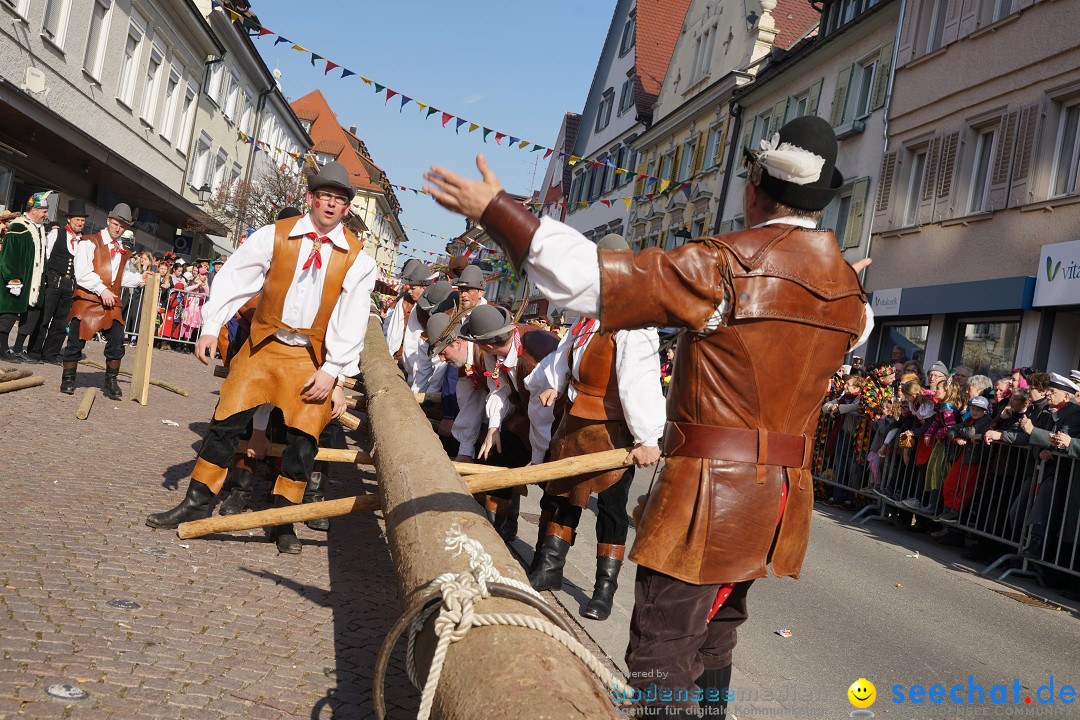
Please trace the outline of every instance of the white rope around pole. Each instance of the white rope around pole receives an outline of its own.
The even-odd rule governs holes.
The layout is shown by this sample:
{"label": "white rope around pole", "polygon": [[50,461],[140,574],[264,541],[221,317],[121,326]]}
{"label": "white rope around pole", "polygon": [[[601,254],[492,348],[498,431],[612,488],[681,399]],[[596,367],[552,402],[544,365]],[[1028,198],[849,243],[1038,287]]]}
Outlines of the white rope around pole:
{"label": "white rope around pole", "polygon": [[619,680],[586,648],[573,636],[544,618],[518,613],[475,613],[474,606],[477,601],[490,597],[488,583],[497,583],[519,589],[543,603],[543,598],[531,586],[501,575],[480,542],[462,532],[459,525],[455,524],[446,533],[446,549],[456,556],[464,552],[469,556],[470,573],[445,573],[431,582],[442,593],[442,603],[431,605],[416,617],[410,629],[407,646],[406,668],[411,682],[419,688],[420,684],[416,673],[414,651],[416,637],[430,617],[437,612],[435,631],[438,639],[422,691],[418,720],[428,720],[449,645],[463,638],[471,628],[500,625],[529,628],[541,632],[558,641],[572,651],[610,690],[621,689],[626,698],[633,692],[632,688],[620,685]]}

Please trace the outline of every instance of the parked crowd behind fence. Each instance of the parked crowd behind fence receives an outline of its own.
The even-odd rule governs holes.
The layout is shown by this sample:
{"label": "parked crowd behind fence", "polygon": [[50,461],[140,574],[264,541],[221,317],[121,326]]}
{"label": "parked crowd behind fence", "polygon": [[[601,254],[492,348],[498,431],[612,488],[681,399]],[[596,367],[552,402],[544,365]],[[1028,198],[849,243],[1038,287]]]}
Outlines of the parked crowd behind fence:
{"label": "parked crowd behind fence", "polygon": [[812,464],[820,502],[858,511],[856,521],[883,520],[912,531],[928,532],[939,543],[964,547],[968,558],[986,563],[983,575],[1003,570],[1001,577],[1026,573],[1074,598],[1080,596],[1080,390],[1080,373],[1073,371],[1071,378],[1026,367],[996,381],[960,365],[951,373],[938,361],[924,378],[917,364],[873,366],[866,374],[845,366],[835,374],[825,398],[815,440]]}

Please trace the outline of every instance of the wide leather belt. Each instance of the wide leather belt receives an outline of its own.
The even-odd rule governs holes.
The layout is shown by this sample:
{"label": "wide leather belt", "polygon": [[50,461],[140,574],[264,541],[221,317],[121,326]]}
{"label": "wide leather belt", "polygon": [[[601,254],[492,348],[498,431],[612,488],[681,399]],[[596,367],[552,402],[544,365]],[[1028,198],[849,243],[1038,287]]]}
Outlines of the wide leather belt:
{"label": "wide leather belt", "polygon": [[743,429],[679,422],[667,421],[661,447],[665,455],[693,457],[761,465],[772,465],[788,467],[801,467],[809,461],[808,450],[812,450],[812,444],[807,442],[805,436],[759,430]]}

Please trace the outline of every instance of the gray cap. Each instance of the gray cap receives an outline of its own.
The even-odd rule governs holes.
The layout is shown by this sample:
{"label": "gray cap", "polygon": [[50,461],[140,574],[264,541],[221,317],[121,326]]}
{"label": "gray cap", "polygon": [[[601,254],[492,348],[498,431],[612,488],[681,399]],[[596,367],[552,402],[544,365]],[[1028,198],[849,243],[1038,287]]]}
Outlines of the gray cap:
{"label": "gray cap", "polygon": [[436,313],[431,316],[426,326],[426,331],[430,354],[433,358],[443,351],[447,346],[460,337],[461,322],[451,322],[451,317],[444,313]]}
{"label": "gray cap", "polygon": [[985,411],[990,411],[990,401],[985,397],[980,395],[973,398],[969,401],[969,406],[979,408]]}
{"label": "gray cap", "polygon": [[418,261],[410,266],[408,262],[404,265],[401,281],[412,286],[426,286],[431,284],[432,271],[429,267]]}
{"label": "gray cap", "polygon": [[351,202],[355,194],[349,179],[349,175],[343,165],[335,160],[323,166],[319,172],[308,177],[308,190],[313,191],[324,188],[334,188],[345,192]]}
{"label": "gray cap", "polygon": [[487,343],[506,335],[512,331],[514,326],[512,314],[507,310],[497,305],[486,304],[478,306],[472,310],[461,328],[460,335],[464,339],[479,343]]}
{"label": "gray cap", "polygon": [[486,284],[483,272],[479,266],[473,265],[467,265],[461,272],[456,284],[459,289],[473,289],[480,290],[484,289]]}
{"label": "gray cap", "polygon": [[947,377],[949,374],[947,366],[940,360],[933,364],[929,372],[939,372]]}
{"label": "gray cap", "polygon": [[417,302],[418,307],[426,312],[439,313],[453,307],[457,298],[450,283],[444,279],[429,285]]}
{"label": "gray cap", "polygon": [[132,213],[128,204],[124,203],[118,203],[109,214],[108,217],[129,225],[133,224]]}
{"label": "gray cap", "polygon": [[612,233],[604,236],[597,244],[598,249],[623,250],[629,250],[630,248],[628,244],[621,235]]}

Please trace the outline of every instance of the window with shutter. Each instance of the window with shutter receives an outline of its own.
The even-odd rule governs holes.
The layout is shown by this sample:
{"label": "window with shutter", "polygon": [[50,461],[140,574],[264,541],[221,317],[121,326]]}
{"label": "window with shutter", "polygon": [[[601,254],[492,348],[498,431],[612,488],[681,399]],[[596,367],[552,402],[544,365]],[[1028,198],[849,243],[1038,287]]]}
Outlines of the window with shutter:
{"label": "window with shutter", "polygon": [[1019,206],[1032,201],[1031,178],[1038,144],[1037,140],[1043,115],[1040,103],[1022,108],[1018,127],[1016,155],[1008,202],[1012,206]]}
{"label": "window with shutter", "polygon": [[1076,194],[1080,186],[1078,179],[1080,172],[1080,105],[1076,104],[1066,105],[1061,103],[1058,108],[1058,120],[1054,148],[1055,161],[1051,178],[1050,197],[1058,197]]}
{"label": "window with shutter", "polygon": [[1015,110],[1003,116],[997,131],[997,144],[994,154],[993,170],[987,195],[987,210],[997,210],[1006,207],[1008,202],[1009,184],[1013,161],[1019,112]]}
{"label": "window with shutter", "polygon": [[935,222],[935,191],[937,177],[940,167],[941,156],[940,154],[942,141],[941,137],[935,137],[927,145],[925,151],[925,165],[919,197],[918,224],[925,224]]}
{"label": "window with shutter", "polygon": [[99,78],[102,68],[103,55],[105,50],[112,0],[93,0],[87,40],[82,67],[94,78]]}
{"label": "window with shutter", "polygon": [[856,66],[852,65],[841,70],[837,77],[836,87],[832,101],[829,119],[830,124],[834,127],[838,126],[843,123],[845,109],[847,101],[848,88]]}
{"label": "window with shutter", "polygon": [[785,121],[785,117],[789,98],[785,97],[784,99],[777,102],[774,106],[771,112],[771,122],[766,137],[771,138],[781,128]]}
{"label": "window with shutter", "polygon": [[733,120],[730,115],[725,115],[722,123],[720,136],[717,145],[715,157],[713,161],[716,165],[723,167],[723,161],[729,140],[729,134]]}
{"label": "window with shutter", "polygon": [[42,33],[56,44],[62,46],[62,31],[63,17],[66,13],[68,0],[46,0],[45,8],[42,25]]}
{"label": "window with shutter", "polygon": [[876,75],[873,90],[870,109],[877,110],[884,106],[888,86],[892,73],[892,55],[894,44],[892,40],[879,50]]}
{"label": "window with shutter", "polygon": [[668,172],[661,175],[662,178],[673,182],[676,180],[678,170],[682,157],[682,146],[678,146],[675,150],[673,155],[668,156],[669,165]]}
{"label": "window with shutter", "polygon": [[857,180],[853,183],[851,194],[851,204],[843,242],[840,248],[845,249],[857,248],[861,243],[865,219],[865,210],[869,187],[869,178],[864,177]]}
{"label": "window with shutter", "polygon": [[706,151],[706,143],[702,133],[698,133],[694,145],[693,161],[690,171],[690,177],[695,178],[703,171]]}
{"label": "window with shutter", "polygon": [[894,151],[884,154],[878,180],[878,188],[875,206],[875,225],[881,229],[886,229],[894,179],[897,163],[898,153]]}
{"label": "window with shutter", "polygon": [[902,219],[902,226],[906,227],[915,225],[919,220],[923,183],[925,175],[927,160],[927,147],[908,151],[910,156],[910,160],[905,181],[905,190],[904,195],[905,201]]}
{"label": "window with shutter", "polygon": [[644,191],[645,177],[643,177],[645,170],[645,163],[643,162],[638,166],[637,171],[638,177],[635,178],[633,194],[636,196],[642,195]]}
{"label": "window with shutter", "polygon": [[960,132],[958,131],[943,138],[942,143],[940,168],[938,172],[937,184],[938,188],[937,195],[938,204],[947,207],[951,206],[950,199],[952,195],[957,168],[957,158],[960,148]]}
{"label": "window with shutter", "polygon": [[819,78],[811,86],[807,94],[807,99],[806,115],[817,115],[819,106],[820,97],[823,81]]}
{"label": "window with shutter", "polygon": [[[958,39],[961,22],[961,11],[964,4],[964,0],[948,0],[948,2],[943,23],[942,34],[938,47],[950,44],[954,42]],[[978,5],[980,0],[976,0],[970,5]]]}
{"label": "window with shutter", "polygon": [[969,188],[966,212],[972,213],[982,212],[987,209],[987,205],[991,162],[995,148],[996,127],[976,129],[976,138],[969,177]]}

